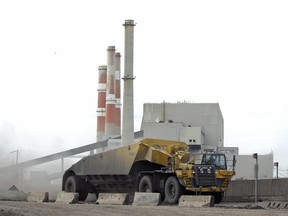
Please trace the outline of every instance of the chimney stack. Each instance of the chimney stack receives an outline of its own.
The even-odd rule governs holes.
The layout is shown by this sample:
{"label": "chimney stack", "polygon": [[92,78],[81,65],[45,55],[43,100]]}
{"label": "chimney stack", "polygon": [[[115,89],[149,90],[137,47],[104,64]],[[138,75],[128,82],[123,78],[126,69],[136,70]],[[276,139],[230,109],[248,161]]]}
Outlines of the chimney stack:
{"label": "chimney stack", "polygon": [[123,25],[125,28],[125,40],[124,63],[124,78],[123,76],[124,84],[123,104],[122,133],[122,146],[127,145],[134,143],[134,113],[133,90],[133,83],[134,79],[133,70],[133,60],[134,38],[134,27],[135,25],[133,20],[125,20],[125,22]]}
{"label": "chimney stack", "polygon": [[121,83],[120,79],[121,75],[121,60],[120,62],[121,55],[118,51],[116,54],[115,52],[115,96],[116,100],[115,111],[115,134],[120,135],[121,133]]}
{"label": "chimney stack", "polygon": [[106,107],[105,128],[105,134],[106,138],[108,138],[114,135],[115,135],[115,103],[116,105],[115,93],[115,46],[109,46],[107,50],[108,51],[107,56],[107,75],[106,96]]}
{"label": "chimney stack", "polygon": [[105,133],[105,120],[106,100],[106,87],[107,71],[107,67],[106,65],[102,65],[98,67],[99,74],[98,77],[98,99],[97,118],[97,142],[103,140],[103,137]]}

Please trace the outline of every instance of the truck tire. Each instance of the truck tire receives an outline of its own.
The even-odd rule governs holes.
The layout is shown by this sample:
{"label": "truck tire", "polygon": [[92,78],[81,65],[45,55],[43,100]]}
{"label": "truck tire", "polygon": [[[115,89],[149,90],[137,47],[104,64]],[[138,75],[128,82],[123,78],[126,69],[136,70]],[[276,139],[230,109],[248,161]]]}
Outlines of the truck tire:
{"label": "truck tire", "polygon": [[65,184],[65,192],[77,192],[78,181],[77,180],[76,176],[70,176],[66,179]]}
{"label": "truck tire", "polygon": [[178,179],[174,176],[169,176],[165,183],[165,201],[169,204],[177,204],[180,197],[183,193],[183,188],[179,183]]}
{"label": "truck tire", "polygon": [[80,177],[74,176],[70,176],[66,179],[65,184],[65,192],[71,192],[78,193],[79,195],[79,201],[83,201],[87,198],[88,194],[88,191],[83,188],[81,188],[81,182],[79,178]]}
{"label": "truck tire", "polygon": [[224,193],[222,192],[217,192],[219,193],[215,193],[214,196],[214,202],[215,204],[219,204],[222,200],[224,196]]}
{"label": "truck tire", "polygon": [[146,175],[142,177],[139,183],[138,191],[141,192],[152,192],[152,177],[147,175]]}

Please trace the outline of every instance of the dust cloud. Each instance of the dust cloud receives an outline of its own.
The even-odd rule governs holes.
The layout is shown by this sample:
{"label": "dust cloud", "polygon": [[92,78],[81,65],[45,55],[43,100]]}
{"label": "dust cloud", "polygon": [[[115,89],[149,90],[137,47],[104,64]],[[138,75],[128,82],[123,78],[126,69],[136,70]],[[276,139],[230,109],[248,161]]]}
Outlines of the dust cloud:
{"label": "dust cloud", "polygon": [[20,134],[12,124],[7,123],[0,125],[0,190],[7,190],[14,185],[20,190],[26,193],[33,191],[34,192],[49,192],[50,196],[50,199],[55,199],[58,192],[61,191],[62,179],[63,172],[79,159],[79,157],[69,158],[60,159],[46,163],[41,164],[22,169],[17,169],[17,160],[19,165],[20,164],[27,161],[65,150],[64,142],[61,138],[56,136],[51,138],[34,137]]}

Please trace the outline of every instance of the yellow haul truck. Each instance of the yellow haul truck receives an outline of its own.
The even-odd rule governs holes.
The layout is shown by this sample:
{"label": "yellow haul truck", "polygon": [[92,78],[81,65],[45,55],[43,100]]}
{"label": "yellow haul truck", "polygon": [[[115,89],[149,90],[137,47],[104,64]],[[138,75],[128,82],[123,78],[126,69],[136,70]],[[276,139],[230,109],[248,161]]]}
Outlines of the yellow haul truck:
{"label": "yellow haul truck", "polygon": [[190,155],[187,144],[183,142],[147,138],[142,140],[137,143],[85,157],[70,167],[63,175],[62,190],[68,192],[79,192],[79,200],[85,200],[88,193],[116,193],[128,193],[132,194],[136,191],[143,192],[157,192],[161,194],[161,199],[170,204],[176,204],[181,195],[186,194],[206,194],[215,196],[215,203],[220,203],[232,177],[235,175],[234,168],[234,162],[232,171],[227,170],[226,158],[224,154],[205,154],[203,155],[201,164],[195,164],[193,159]]}

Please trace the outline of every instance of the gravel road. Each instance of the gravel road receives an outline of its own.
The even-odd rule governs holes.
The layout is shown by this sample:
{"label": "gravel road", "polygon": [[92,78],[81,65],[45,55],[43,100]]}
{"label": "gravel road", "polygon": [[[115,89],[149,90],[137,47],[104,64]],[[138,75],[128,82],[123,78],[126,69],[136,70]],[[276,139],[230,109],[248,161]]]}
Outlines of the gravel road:
{"label": "gravel road", "polygon": [[276,209],[253,209],[235,208],[231,208],[228,206],[224,207],[198,208],[193,208],[174,206],[155,206],[151,207],[147,206],[141,206],[123,205],[119,206],[113,205],[80,204],[67,204],[45,203],[17,202],[0,201],[0,216],[50,216],[54,215],[65,216],[92,216],[108,216],[112,215],[123,216],[141,216],[139,215],[156,216],[194,215],[201,216],[213,216],[217,215],[226,216],[251,216],[249,215],[258,216],[288,216],[288,210],[284,209],[280,210]]}

